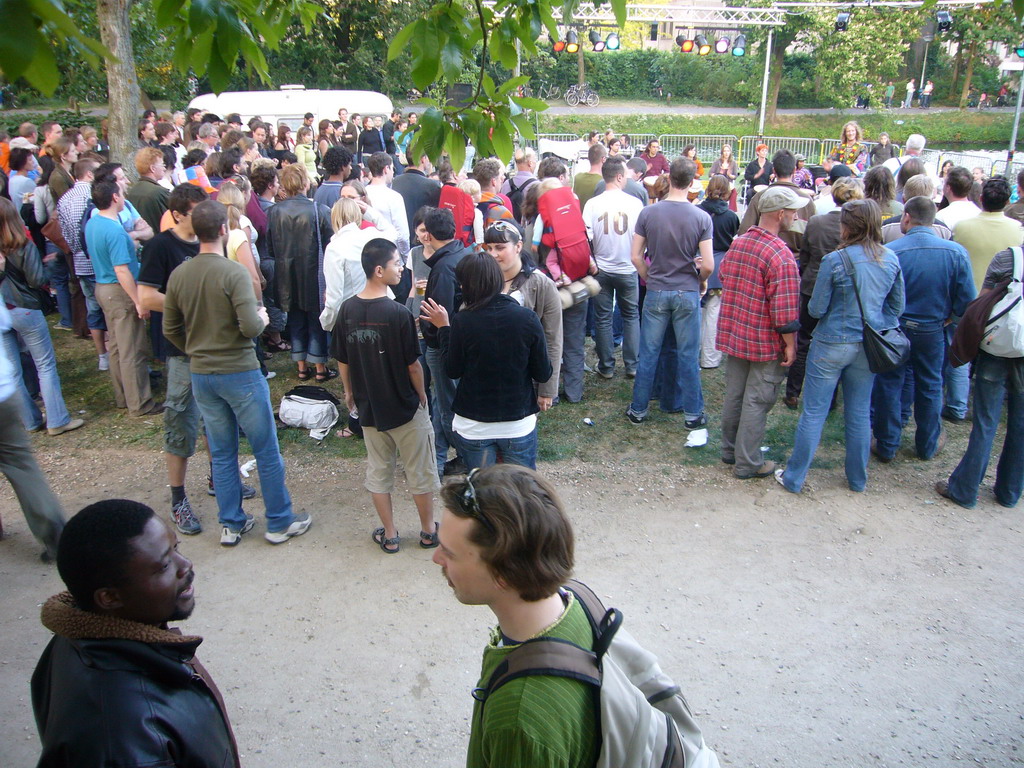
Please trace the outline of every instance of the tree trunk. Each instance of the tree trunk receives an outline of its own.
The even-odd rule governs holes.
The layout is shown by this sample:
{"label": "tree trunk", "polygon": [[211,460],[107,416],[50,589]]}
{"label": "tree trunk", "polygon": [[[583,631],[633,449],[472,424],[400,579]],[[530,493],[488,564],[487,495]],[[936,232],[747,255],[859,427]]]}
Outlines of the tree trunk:
{"label": "tree trunk", "polygon": [[959,81],[962,67],[963,49],[963,41],[961,40],[957,42],[957,51],[953,58],[952,75],[952,83],[950,89],[950,95],[955,94]]}
{"label": "tree trunk", "polygon": [[577,54],[578,56],[578,83],[581,87],[585,82],[585,68],[584,47],[581,40]]}
{"label": "tree trunk", "polygon": [[129,13],[132,0],[97,0],[97,16],[102,44],[116,57],[106,61],[106,68],[109,100],[108,123],[108,137],[111,161],[123,163],[126,174],[134,176],[134,166],[129,160],[137,148],[137,127],[140,92],[133,51]]}
{"label": "tree trunk", "polygon": [[776,119],[777,105],[783,73],[785,51],[793,39],[778,34],[773,43],[774,47],[770,56],[770,62],[769,83],[765,111],[765,121],[766,125],[773,123]]}
{"label": "tree trunk", "polygon": [[967,63],[964,75],[964,80],[959,103],[960,110],[966,109],[973,73],[977,46],[977,42],[971,41],[967,55]]}

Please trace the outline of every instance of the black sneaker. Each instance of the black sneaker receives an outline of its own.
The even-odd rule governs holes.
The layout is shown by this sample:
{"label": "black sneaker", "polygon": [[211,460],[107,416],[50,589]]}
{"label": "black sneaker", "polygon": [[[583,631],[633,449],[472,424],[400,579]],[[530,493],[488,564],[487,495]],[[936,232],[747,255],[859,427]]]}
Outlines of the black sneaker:
{"label": "black sneaker", "polygon": [[172,506],[172,517],[178,531],[186,535],[194,535],[200,533],[202,529],[199,521],[191,507],[188,499],[186,495],[180,502]]}
{"label": "black sneaker", "polygon": [[708,422],[705,414],[702,413],[700,416],[693,420],[688,420],[684,422],[686,428],[690,430],[695,430],[705,428]]}
{"label": "black sneaker", "polygon": [[[257,493],[255,488],[243,482],[241,484],[242,494],[242,498],[246,500],[254,498]],[[209,496],[216,496],[216,492],[213,483],[212,476],[208,476],[208,485],[207,492]]]}
{"label": "black sneaker", "polygon": [[625,413],[625,414],[630,423],[637,425],[642,424],[645,420],[647,416],[642,416],[637,414],[629,407]]}

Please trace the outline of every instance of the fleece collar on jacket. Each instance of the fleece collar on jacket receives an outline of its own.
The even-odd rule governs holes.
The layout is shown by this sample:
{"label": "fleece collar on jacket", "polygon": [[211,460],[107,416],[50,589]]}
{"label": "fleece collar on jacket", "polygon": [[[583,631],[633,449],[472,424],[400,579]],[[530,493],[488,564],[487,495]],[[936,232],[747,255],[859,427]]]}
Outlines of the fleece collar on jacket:
{"label": "fleece collar on jacket", "polygon": [[181,634],[174,630],[83,610],[75,605],[74,600],[69,592],[62,592],[50,598],[45,602],[41,611],[42,624],[57,635],[71,640],[88,639],[108,639],[131,640],[149,644],[184,644],[197,645],[203,641],[201,637]]}

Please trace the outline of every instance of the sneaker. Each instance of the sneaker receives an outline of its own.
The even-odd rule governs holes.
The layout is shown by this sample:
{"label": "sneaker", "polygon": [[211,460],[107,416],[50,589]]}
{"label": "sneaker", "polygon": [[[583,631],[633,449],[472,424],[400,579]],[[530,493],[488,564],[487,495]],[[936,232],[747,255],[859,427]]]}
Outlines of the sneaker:
{"label": "sneaker", "polygon": [[[241,483],[242,497],[244,501],[255,497],[257,493],[255,488],[243,482]],[[212,476],[208,476],[208,485],[207,492],[209,496],[216,496],[216,492],[213,483]]]}
{"label": "sneaker", "polygon": [[56,330],[71,331],[75,330],[72,326],[65,325],[61,323],[58,323],[53,326]]}
{"label": "sneaker", "polygon": [[63,433],[75,430],[84,425],[84,420],[80,418],[75,418],[61,426],[47,429],[48,435],[53,436],[59,435]]}
{"label": "sneaker", "polygon": [[601,369],[597,369],[596,372],[598,376],[604,379],[612,379],[614,375],[613,371],[602,371]]}
{"label": "sneaker", "polygon": [[636,425],[641,424],[645,421],[646,417],[645,415],[643,416],[636,414],[631,408],[627,408],[625,415],[630,422],[631,423]]}
{"label": "sneaker", "polygon": [[708,422],[705,414],[702,413],[700,416],[692,420],[688,420],[684,422],[686,428],[690,430],[695,430],[705,428]]}
{"label": "sneaker", "polygon": [[201,524],[192,509],[189,501],[186,495],[179,503],[172,506],[172,517],[176,527],[179,532],[186,535],[194,535],[200,533],[202,529]]}
{"label": "sneaker", "polygon": [[959,416],[949,409],[944,407],[941,412],[941,418],[946,421],[955,424],[962,424],[971,420],[969,412],[963,416]]}
{"label": "sneaker", "polygon": [[109,371],[109,353],[103,353],[98,355],[98,371]]}
{"label": "sneaker", "polygon": [[255,518],[250,515],[246,515],[246,521],[241,529],[236,531],[226,526],[222,527],[222,532],[220,542],[222,546],[232,547],[237,545],[240,541],[243,534],[251,530],[254,526],[255,522]]}
{"label": "sneaker", "polygon": [[274,371],[268,371],[265,375],[266,380],[270,380],[276,377],[277,373]]}
{"label": "sneaker", "polygon": [[278,532],[273,532],[267,531],[265,534],[265,539],[272,544],[278,544],[286,542],[290,538],[304,534],[308,530],[311,525],[312,520],[308,513],[304,513],[300,516],[296,516],[288,528]]}
{"label": "sneaker", "polygon": [[773,472],[774,477],[778,484],[788,491],[783,480],[784,468],[778,468]]}

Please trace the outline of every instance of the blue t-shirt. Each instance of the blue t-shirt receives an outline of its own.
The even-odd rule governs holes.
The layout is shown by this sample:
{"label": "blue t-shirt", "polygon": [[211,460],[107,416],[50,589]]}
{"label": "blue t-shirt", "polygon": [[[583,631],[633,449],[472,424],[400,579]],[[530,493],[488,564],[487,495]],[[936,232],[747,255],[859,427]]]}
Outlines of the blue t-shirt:
{"label": "blue t-shirt", "polygon": [[139,264],[134,243],[119,221],[100,215],[90,217],[85,228],[86,243],[95,273],[96,282],[102,284],[112,284],[118,282],[114,267],[120,265],[128,265],[134,278],[138,278]]}

